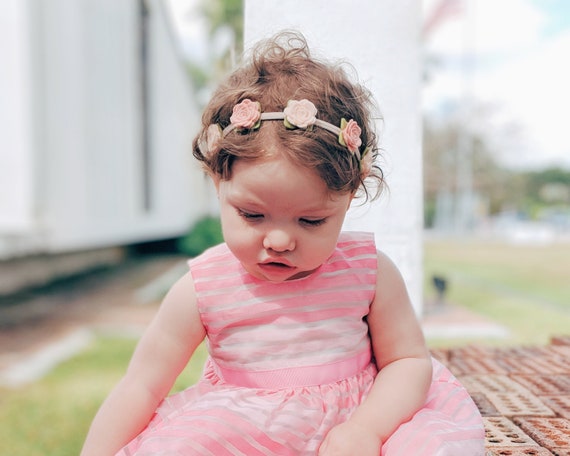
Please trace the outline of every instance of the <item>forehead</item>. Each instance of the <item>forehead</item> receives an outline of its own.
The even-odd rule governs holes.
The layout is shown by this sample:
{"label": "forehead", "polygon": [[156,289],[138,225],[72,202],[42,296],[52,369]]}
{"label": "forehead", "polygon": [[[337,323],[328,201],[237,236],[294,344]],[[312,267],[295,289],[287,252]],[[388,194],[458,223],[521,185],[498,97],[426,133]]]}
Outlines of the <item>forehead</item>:
{"label": "forehead", "polygon": [[239,160],[233,166],[231,179],[220,182],[220,190],[227,198],[239,199],[243,202],[253,203],[278,207],[284,210],[292,208],[310,208],[314,210],[331,208],[339,204],[344,205],[348,199],[348,195],[331,192],[315,170],[298,165],[280,155],[272,155],[263,159],[253,161]]}

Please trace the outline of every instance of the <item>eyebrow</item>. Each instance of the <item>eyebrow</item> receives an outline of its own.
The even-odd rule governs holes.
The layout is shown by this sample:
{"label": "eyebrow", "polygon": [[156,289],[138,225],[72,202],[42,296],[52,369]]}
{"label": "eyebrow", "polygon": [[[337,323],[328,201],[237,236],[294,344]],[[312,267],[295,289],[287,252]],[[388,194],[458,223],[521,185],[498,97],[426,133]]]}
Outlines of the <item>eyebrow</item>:
{"label": "eyebrow", "polygon": [[[229,203],[240,208],[246,208],[262,212],[273,206],[261,200],[255,193],[242,188],[241,189],[233,187],[227,194],[227,198]],[[328,198],[324,201],[321,201],[313,207],[305,207],[295,208],[295,212],[299,214],[302,217],[308,216],[321,218],[331,215],[331,211],[334,212],[336,208],[335,206],[336,202],[332,198]]]}
{"label": "eyebrow", "polygon": [[[251,199],[250,198],[242,200],[238,198],[230,198],[228,200],[230,204],[239,209],[262,213],[272,209],[272,206],[261,203]],[[331,216],[334,208],[324,207],[321,205],[317,207],[294,208],[293,211],[297,217],[304,218],[325,218]]]}

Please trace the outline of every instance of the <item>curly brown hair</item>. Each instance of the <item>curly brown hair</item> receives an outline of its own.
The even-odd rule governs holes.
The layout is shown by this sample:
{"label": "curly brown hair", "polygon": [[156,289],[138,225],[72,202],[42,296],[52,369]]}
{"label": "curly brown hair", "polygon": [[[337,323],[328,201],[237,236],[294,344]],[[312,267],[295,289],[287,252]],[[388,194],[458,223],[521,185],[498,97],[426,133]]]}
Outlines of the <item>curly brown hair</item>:
{"label": "curly brown hair", "polygon": [[[207,173],[224,180],[231,179],[232,164],[238,159],[256,160],[268,154],[268,150],[277,150],[299,165],[314,169],[332,192],[347,192],[356,193],[360,188],[367,199],[376,199],[384,187],[384,175],[376,160],[379,152],[372,113],[376,109],[370,92],[364,86],[351,81],[341,63],[333,64],[318,60],[311,56],[306,40],[301,34],[287,31],[260,42],[253,49],[250,61],[239,67],[218,87],[203,113],[201,130],[193,142],[193,154],[202,164]],[[241,133],[235,130],[221,139],[219,150],[212,154],[204,155],[199,146],[205,140],[207,128],[212,124],[217,124],[223,129],[229,125],[233,107],[246,98],[260,103],[263,112],[282,111],[290,100],[308,99],[315,105],[318,111],[317,117],[339,127],[342,118],[355,120],[361,128],[362,151],[373,154],[374,164],[367,176],[362,173],[360,161],[343,146],[335,135],[321,128],[287,130],[281,122],[264,121],[258,130]]]}

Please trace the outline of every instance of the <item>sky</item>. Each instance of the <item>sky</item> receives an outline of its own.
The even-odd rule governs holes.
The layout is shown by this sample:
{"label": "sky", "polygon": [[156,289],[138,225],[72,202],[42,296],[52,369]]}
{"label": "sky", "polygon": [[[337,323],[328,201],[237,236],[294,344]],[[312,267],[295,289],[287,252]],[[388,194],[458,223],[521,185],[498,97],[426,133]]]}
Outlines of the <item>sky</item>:
{"label": "sky", "polygon": [[[426,32],[423,40],[425,58],[437,62],[430,65],[423,93],[423,106],[425,114],[443,118],[454,113],[488,140],[499,162],[514,168],[543,168],[551,166],[570,167],[570,0],[457,0],[459,7],[453,8]],[[439,0],[425,0],[424,5],[424,17],[430,18]]]}
{"label": "sky", "polygon": [[[513,168],[543,168],[551,166],[570,167],[570,0],[422,0],[424,23],[429,19],[438,3],[444,1],[453,6],[424,35],[422,41],[427,78],[422,89],[422,108],[426,115],[442,119],[450,115],[460,115],[466,124],[484,136],[499,162]],[[196,44],[204,42],[205,25],[194,9],[197,0],[169,0],[176,24],[184,37],[184,49],[194,60],[206,60],[207,46]]]}
{"label": "sky", "polygon": [[182,40],[181,44],[186,55],[198,62],[204,62],[208,60],[208,54],[209,50],[206,41],[207,29],[207,25],[203,17],[199,13],[198,8],[199,0],[167,0],[172,16],[174,24],[178,31]]}

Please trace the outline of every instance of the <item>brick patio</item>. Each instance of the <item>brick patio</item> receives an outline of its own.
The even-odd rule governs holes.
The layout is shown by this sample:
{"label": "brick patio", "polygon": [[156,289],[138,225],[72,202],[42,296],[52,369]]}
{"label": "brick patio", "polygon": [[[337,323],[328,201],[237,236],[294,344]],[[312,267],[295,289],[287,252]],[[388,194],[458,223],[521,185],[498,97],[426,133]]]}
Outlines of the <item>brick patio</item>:
{"label": "brick patio", "polygon": [[481,412],[486,428],[486,456],[505,455],[514,456],[541,455],[570,456],[570,336],[554,337],[548,346],[497,348],[474,346],[451,349],[437,349],[432,351],[433,355],[449,367],[468,390]]}

